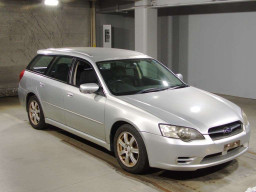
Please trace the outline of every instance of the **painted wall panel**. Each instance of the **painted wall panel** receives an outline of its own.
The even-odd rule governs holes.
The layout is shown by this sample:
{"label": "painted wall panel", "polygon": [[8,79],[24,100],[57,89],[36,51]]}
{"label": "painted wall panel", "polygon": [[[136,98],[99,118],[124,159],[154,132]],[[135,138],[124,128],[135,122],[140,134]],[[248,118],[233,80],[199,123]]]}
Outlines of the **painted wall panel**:
{"label": "painted wall panel", "polygon": [[256,91],[255,86],[256,78],[255,74],[256,68],[256,40],[255,36],[256,32],[256,12],[250,13],[236,13],[220,14],[198,15],[189,16],[188,33],[188,59],[187,63],[188,67],[188,82],[192,85],[212,92],[230,95],[256,99]]}

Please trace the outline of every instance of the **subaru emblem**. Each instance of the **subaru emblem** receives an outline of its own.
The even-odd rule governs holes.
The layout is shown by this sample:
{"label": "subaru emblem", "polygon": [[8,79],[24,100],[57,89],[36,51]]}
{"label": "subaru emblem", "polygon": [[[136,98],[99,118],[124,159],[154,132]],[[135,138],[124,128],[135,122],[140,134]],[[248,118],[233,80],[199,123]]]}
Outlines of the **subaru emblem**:
{"label": "subaru emblem", "polygon": [[232,129],[229,127],[228,127],[223,130],[224,134],[228,134],[232,132]]}

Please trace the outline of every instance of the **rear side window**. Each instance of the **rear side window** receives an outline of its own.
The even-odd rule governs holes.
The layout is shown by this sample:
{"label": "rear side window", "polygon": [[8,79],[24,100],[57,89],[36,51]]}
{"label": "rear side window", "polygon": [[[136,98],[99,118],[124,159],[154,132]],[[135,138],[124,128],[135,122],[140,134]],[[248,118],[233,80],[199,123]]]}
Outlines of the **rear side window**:
{"label": "rear side window", "polygon": [[47,76],[51,77],[56,79],[67,83],[68,81],[68,77],[70,69],[72,64],[73,58],[71,57],[67,57],[63,56],[65,57],[59,57],[53,64],[47,73]]}
{"label": "rear side window", "polygon": [[53,56],[39,55],[41,56],[37,56],[30,66],[29,69],[33,71],[37,72],[41,74],[44,74],[49,66],[49,65],[53,59],[55,57]]}

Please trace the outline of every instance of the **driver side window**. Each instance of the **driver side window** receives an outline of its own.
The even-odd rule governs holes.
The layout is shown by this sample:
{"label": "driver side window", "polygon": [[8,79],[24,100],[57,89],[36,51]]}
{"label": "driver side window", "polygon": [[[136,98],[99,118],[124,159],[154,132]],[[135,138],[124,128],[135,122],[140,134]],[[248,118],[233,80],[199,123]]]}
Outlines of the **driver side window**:
{"label": "driver side window", "polygon": [[75,86],[78,87],[82,84],[89,83],[94,83],[98,84],[97,74],[96,73],[90,64],[84,61],[78,60],[75,67],[74,73],[74,77],[73,81]]}

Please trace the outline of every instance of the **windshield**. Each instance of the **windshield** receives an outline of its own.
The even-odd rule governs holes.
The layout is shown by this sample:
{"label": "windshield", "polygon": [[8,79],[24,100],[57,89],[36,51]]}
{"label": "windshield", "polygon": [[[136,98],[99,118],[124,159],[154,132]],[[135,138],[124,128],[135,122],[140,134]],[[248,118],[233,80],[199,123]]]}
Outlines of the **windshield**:
{"label": "windshield", "polygon": [[117,95],[124,95],[139,94],[149,92],[159,91],[173,87],[175,88],[185,86],[185,84],[174,75],[167,69],[155,60],[151,59],[130,59],[126,60],[118,60],[98,62],[97,65],[102,75],[105,82],[112,94]]}

